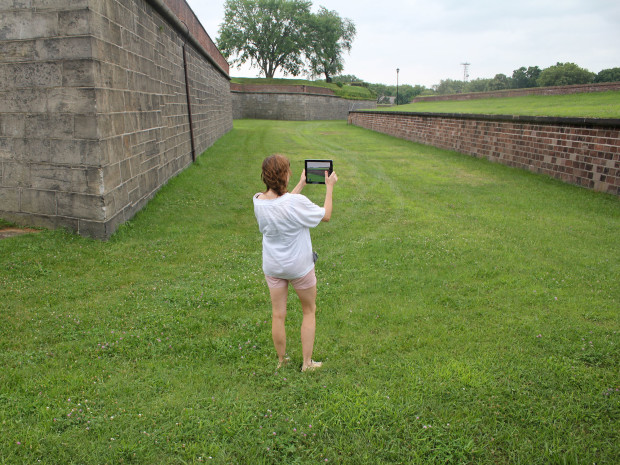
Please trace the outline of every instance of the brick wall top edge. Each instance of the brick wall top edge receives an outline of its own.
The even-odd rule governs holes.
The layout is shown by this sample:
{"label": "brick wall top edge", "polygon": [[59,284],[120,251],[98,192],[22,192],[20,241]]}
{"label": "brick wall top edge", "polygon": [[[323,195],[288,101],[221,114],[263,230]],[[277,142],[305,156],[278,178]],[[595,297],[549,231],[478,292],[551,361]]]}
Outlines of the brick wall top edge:
{"label": "brick wall top edge", "polygon": [[193,11],[186,2],[185,0],[145,0],[166,17],[171,14],[181,23],[187,28],[179,32],[184,34],[189,33],[191,39],[197,43],[207,54],[209,59],[229,78],[229,65],[200,22]]}
{"label": "brick wall top edge", "polygon": [[437,118],[446,118],[466,120],[473,120],[526,123],[530,123],[556,125],[558,124],[599,127],[606,127],[616,129],[620,128],[620,119],[586,118],[564,117],[527,116],[519,115],[499,115],[477,114],[441,113],[408,112],[386,111],[361,110],[354,110],[348,113],[359,113],[383,115],[389,116],[392,115]]}

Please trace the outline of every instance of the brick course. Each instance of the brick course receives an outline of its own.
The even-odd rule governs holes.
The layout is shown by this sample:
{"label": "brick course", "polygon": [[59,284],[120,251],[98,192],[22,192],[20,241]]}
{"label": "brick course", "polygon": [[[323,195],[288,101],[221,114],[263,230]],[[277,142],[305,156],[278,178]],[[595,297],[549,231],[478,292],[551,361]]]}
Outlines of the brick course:
{"label": "brick course", "polygon": [[620,120],[608,120],[577,118],[558,118],[418,113],[372,112],[356,111],[349,114],[349,123],[396,137],[474,156],[539,173],[543,173],[566,182],[603,192],[620,195]]}

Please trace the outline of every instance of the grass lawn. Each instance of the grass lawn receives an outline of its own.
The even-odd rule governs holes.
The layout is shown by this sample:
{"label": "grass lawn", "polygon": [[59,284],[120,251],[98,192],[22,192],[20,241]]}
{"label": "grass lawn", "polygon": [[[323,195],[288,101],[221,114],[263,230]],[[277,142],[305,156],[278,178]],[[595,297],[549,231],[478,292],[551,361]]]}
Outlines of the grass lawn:
{"label": "grass lawn", "polygon": [[620,91],[601,92],[559,95],[538,95],[517,97],[491,98],[466,101],[422,102],[385,108],[381,110],[395,111],[446,113],[497,114],[540,116],[608,118],[620,118]]}
{"label": "grass lawn", "polygon": [[346,84],[341,87],[334,83],[327,83],[323,81],[313,81],[301,79],[263,78],[232,78],[231,82],[240,84],[279,85],[303,85],[315,87],[321,87],[331,89],[338,96],[342,98],[356,100],[375,100],[376,96],[367,88],[359,86],[352,86]]}
{"label": "grass lawn", "polygon": [[[106,243],[56,231],[0,240],[0,463],[114,463],[209,463],[226,464],[337,463],[614,464],[620,462],[620,199],[482,160],[408,142],[337,122],[283,122],[239,120],[234,129],[198,158],[197,163],[167,184],[150,204]],[[315,359],[325,362],[321,371],[301,374],[300,307],[295,298],[289,302],[288,351],[293,363],[277,372],[270,332],[270,302],[261,270],[261,240],[252,210],[252,195],[262,189],[260,170],[262,158],[276,151],[290,156],[296,182],[306,158],[332,158],[339,177],[332,220],[312,231],[319,282]],[[325,186],[307,186],[303,194],[321,203]]]}

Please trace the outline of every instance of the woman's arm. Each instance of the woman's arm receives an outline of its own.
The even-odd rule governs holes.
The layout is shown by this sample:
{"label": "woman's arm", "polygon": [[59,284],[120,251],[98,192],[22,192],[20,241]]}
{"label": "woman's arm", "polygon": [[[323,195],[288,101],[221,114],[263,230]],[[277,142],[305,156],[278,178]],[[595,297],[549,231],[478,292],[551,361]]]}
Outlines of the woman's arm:
{"label": "woman's arm", "polygon": [[304,169],[301,176],[300,180],[291,193],[296,194],[300,194],[303,188],[306,184],[306,180],[305,169]]}
{"label": "woman's arm", "polygon": [[324,205],[325,214],[322,220],[323,222],[327,222],[330,220],[332,212],[333,196],[333,188],[338,179],[338,178],[335,172],[333,172],[328,177],[328,173],[326,170],[325,175],[326,193]]}

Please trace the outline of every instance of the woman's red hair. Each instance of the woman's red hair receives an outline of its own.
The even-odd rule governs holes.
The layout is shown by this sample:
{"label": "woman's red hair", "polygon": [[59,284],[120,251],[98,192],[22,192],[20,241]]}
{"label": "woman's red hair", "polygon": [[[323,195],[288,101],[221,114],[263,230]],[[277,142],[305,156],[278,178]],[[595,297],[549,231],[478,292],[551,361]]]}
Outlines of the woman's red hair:
{"label": "woman's red hair", "polygon": [[262,166],[262,173],[261,177],[267,188],[267,190],[272,189],[279,197],[287,192],[287,186],[290,173],[290,162],[285,156],[278,154],[274,154],[264,159]]}

